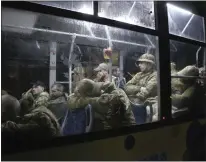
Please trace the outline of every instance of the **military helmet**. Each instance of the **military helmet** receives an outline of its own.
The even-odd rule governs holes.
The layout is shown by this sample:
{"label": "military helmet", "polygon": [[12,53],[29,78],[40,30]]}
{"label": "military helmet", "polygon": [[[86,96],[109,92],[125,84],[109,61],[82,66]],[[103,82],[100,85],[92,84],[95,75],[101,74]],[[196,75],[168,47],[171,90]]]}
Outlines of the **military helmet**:
{"label": "military helmet", "polygon": [[199,76],[199,69],[193,65],[188,65],[190,66],[187,66],[177,73],[177,75],[184,76]]}
{"label": "military helmet", "polygon": [[138,62],[146,62],[150,63],[155,64],[155,58],[152,54],[146,53],[144,54],[143,55],[139,57]]}

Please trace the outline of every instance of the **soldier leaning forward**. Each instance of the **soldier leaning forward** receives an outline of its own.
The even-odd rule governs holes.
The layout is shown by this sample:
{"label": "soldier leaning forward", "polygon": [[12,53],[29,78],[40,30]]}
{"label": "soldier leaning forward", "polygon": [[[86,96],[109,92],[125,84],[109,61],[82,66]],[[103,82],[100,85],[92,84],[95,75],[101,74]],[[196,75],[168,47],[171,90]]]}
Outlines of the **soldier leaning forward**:
{"label": "soldier leaning forward", "polygon": [[21,116],[18,121],[14,122],[15,121],[9,121],[5,122],[2,126],[2,131],[7,139],[15,139],[14,143],[15,142],[20,142],[18,143],[24,142],[30,144],[27,142],[33,142],[41,140],[47,140],[60,135],[60,128],[57,120],[50,110],[48,110],[45,106],[41,106],[35,107],[33,103],[34,103],[32,96],[24,97],[21,101],[21,105],[20,114]]}
{"label": "soldier leaning forward", "polygon": [[115,128],[123,126],[134,125],[135,121],[133,113],[132,113],[129,100],[126,95],[124,91],[120,89],[116,89],[114,84],[109,82],[105,83],[106,82],[95,82],[91,80],[87,79],[83,79],[76,88],[74,94],[70,95],[68,100],[69,108],[74,109],[84,107],[89,104],[91,104],[94,112],[94,122],[93,131]]}

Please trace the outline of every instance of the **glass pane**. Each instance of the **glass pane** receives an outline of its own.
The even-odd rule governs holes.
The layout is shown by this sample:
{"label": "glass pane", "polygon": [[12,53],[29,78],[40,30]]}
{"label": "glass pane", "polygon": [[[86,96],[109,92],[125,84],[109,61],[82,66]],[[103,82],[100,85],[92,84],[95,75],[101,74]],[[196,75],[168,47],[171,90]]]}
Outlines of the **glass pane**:
{"label": "glass pane", "polygon": [[177,42],[178,41],[170,41],[171,65],[171,69],[172,81],[171,79],[172,92],[171,96],[172,102],[172,111],[173,117],[186,116],[199,116],[204,114],[206,106],[206,102],[205,97],[206,91],[205,86],[206,88],[205,61],[205,48],[189,44]]}
{"label": "glass pane", "polygon": [[[25,109],[32,105],[32,107],[37,108],[41,106],[48,108],[47,111],[51,111],[55,116],[48,116],[54,123],[58,122],[62,129],[62,135],[71,135],[109,129],[116,129],[122,126],[127,126],[151,122],[159,120],[159,112],[157,96],[157,83],[156,56],[158,53],[157,37],[140,33],[82,21],[57,17],[53,16],[3,8],[2,13],[2,70],[2,89],[4,89],[17,98],[22,99],[21,103],[24,109],[21,108],[21,119],[27,120],[24,115],[28,113]],[[49,136],[57,136],[57,133],[51,134],[49,126],[52,126],[57,131],[57,125],[47,125],[44,133]],[[24,101],[28,99],[35,102],[25,108]],[[150,107],[151,101],[155,101],[156,107],[154,108]],[[45,83],[47,89],[41,82],[30,84],[38,80]],[[29,138],[35,138],[34,133],[31,133]],[[11,72],[8,72],[11,65],[12,67]],[[39,101],[40,95],[44,96]],[[25,124],[20,122],[13,124]],[[3,131],[7,130],[6,126]],[[39,138],[45,137],[35,136]]]}
{"label": "glass pane", "polygon": [[205,34],[204,33],[204,18],[194,14],[189,11],[185,9],[180,8],[171,4],[167,3],[168,12],[169,30],[170,33],[176,35],[192,39],[204,42],[205,41],[204,38]]}
{"label": "glass pane", "polygon": [[155,27],[154,7],[154,3],[152,2],[148,2],[128,1],[125,2],[121,1],[111,1],[106,2],[100,1],[99,4],[99,10],[98,16],[107,18],[123,22],[131,24],[137,25],[154,29]]}
{"label": "glass pane", "polygon": [[34,3],[37,3],[48,6],[56,7],[58,8],[70,10],[83,13],[87,14],[91,14],[92,16],[93,12],[93,2],[91,1],[37,1]]}

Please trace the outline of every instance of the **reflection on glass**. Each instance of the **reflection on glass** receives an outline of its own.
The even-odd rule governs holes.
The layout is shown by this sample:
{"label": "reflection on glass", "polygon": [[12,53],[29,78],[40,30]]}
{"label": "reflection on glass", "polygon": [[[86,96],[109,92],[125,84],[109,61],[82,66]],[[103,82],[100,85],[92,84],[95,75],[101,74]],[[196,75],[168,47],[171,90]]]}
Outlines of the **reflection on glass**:
{"label": "reflection on glass", "polygon": [[[171,89],[172,109],[172,113],[173,117],[177,117],[181,116],[188,115],[196,116],[203,115],[206,107],[205,98],[206,91],[205,90],[205,81],[206,77],[204,73],[205,66],[204,59],[205,57],[204,48],[188,44],[178,42],[174,41],[170,41],[171,57],[171,73],[172,77],[171,84]],[[176,50],[173,50],[175,46]]]}
{"label": "reflection on glass", "polygon": [[99,5],[99,11],[98,16],[112,19],[123,22],[136,25],[142,26],[155,29],[154,14],[154,6],[153,2],[139,2],[135,1],[119,2],[121,1],[116,2],[112,1],[108,2],[101,2],[100,0]]}
{"label": "reflection on glass", "polygon": [[[2,13],[3,17],[2,24],[2,58],[4,63],[1,68],[5,69],[2,73],[2,89],[10,91],[12,95],[20,99],[21,111],[19,121],[7,119],[3,124],[3,132],[9,133],[26,130],[23,135],[28,134],[25,139],[31,140],[48,139],[60,135],[70,135],[102,130],[109,129],[116,129],[120,127],[146,123],[159,120],[158,114],[157,87],[156,60],[157,48],[157,37],[140,33],[87,22],[51,16],[29,12],[28,16],[37,15],[32,23],[26,19],[22,25],[15,22],[24,21],[16,13],[24,14],[25,12],[17,10],[8,10],[4,8]],[[7,75],[18,76],[18,84],[19,89],[13,88],[10,84],[15,85],[17,84]],[[8,73],[8,65],[12,65],[19,68]],[[151,107],[150,101],[155,101],[156,107]],[[12,92],[18,90],[18,96]],[[10,20],[5,19],[9,14]],[[8,131],[12,126],[12,132]],[[32,133],[27,133],[30,131],[35,131]],[[28,32],[22,32],[26,29]],[[38,133],[41,129],[42,133]]]}
{"label": "reflection on glass", "polygon": [[91,1],[64,1],[66,2],[60,1],[37,1],[34,3],[38,3],[43,5],[55,7],[59,8],[64,9],[75,11],[87,14],[93,14],[93,2]]}
{"label": "reflection on glass", "polygon": [[167,3],[168,12],[169,30],[170,33],[173,34],[184,37],[200,41],[204,41],[204,18],[194,14],[187,10],[171,4],[169,3]]}

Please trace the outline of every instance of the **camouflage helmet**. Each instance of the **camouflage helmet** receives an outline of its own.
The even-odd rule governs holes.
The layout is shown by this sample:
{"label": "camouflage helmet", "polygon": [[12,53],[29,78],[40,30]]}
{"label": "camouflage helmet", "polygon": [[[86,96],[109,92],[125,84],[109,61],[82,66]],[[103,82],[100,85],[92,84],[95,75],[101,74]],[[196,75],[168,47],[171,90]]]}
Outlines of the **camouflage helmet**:
{"label": "camouflage helmet", "polygon": [[153,64],[155,64],[155,58],[152,54],[146,53],[144,54],[143,55],[139,57],[138,62],[147,62]]}
{"label": "camouflage helmet", "polygon": [[188,65],[190,66],[187,66],[177,73],[177,75],[182,76],[199,76],[199,69],[193,65]]}

